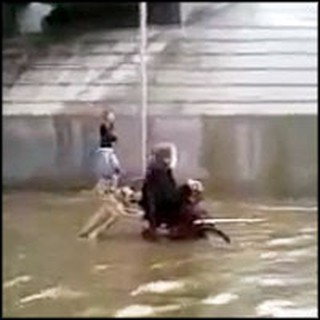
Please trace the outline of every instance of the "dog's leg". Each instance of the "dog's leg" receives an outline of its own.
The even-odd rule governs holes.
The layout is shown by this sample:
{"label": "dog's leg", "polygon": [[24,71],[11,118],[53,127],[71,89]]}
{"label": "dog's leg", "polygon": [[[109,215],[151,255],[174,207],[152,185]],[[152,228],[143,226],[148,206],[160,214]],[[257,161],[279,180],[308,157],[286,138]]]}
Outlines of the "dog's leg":
{"label": "dog's leg", "polygon": [[80,231],[78,236],[81,237],[88,237],[90,233],[100,225],[103,224],[106,219],[107,219],[106,210],[105,204],[103,204],[92,217],[91,216],[85,225]]}
{"label": "dog's leg", "polygon": [[143,211],[137,208],[126,208],[124,212],[123,213],[124,216],[129,217],[138,217],[138,218],[143,216]]}
{"label": "dog's leg", "polygon": [[97,228],[96,229],[93,236],[94,238],[98,238],[105,233],[105,231],[111,227],[119,218],[119,214],[115,212],[112,214],[111,214],[109,218],[101,225]]}
{"label": "dog's leg", "polygon": [[108,214],[109,215],[104,214],[108,217],[105,222],[104,222],[99,226],[98,227],[94,233],[95,234],[95,238],[97,238],[100,236],[108,229],[122,216],[124,216],[125,212],[125,209],[123,205],[118,203],[115,203],[111,211],[109,206],[108,210],[106,207],[106,210]]}

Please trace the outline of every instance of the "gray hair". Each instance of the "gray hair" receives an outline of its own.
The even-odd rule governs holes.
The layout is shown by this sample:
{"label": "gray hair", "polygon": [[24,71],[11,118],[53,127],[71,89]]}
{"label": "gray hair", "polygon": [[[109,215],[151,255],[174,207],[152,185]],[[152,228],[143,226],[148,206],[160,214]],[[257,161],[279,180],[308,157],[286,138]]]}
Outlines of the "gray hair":
{"label": "gray hair", "polygon": [[167,154],[170,158],[170,163],[169,165],[171,169],[174,169],[175,168],[177,164],[178,158],[177,148],[175,144],[170,142],[162,142],[153,146],[151,153],[151,155],[153,158],[157,156],[161,157],[165,154]]}

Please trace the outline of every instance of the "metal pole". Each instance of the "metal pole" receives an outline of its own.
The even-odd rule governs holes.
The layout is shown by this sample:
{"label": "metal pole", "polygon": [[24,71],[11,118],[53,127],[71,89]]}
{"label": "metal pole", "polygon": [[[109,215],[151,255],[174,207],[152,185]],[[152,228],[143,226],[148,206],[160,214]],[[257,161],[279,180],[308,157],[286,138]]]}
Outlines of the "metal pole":
{"label": "metal pole", "polygon": [[142,174],[144,175],[146,171],[147,161],[146,156],[147,158],[147,81],[146,58],[147,36],[147,2],[139,2],[140,20],[140,36],[141,40],[140,47],[141,74],[141,133],[142,149],[141,153],[142,159]]}

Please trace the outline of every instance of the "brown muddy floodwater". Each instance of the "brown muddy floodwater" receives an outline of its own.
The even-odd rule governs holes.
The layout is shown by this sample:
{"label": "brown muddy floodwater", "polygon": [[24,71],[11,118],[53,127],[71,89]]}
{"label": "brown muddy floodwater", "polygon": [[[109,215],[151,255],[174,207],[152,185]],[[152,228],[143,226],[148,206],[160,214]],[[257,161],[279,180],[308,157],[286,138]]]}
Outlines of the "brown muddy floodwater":
{"label": "brown muddy floodwater", "polygon": [[266,316],[304,316],[317,316],[317,205],[316,201],[248,203],[212,200],[208,205],[216,218],[258,218],[262,220],[247,222],[222,223],[218,225],[232,237],[232,244],[228,246],[215,237],[194,242],[174,243],[163,240],[159,243],[147,243],[140,238],[140,219],[130,218],[121,221],[111,230],[108,240],[98,243],[76,239],[76,234],[82,224],[99,204],[89,196],[77,193],[60,194],[15,192],[4,194],[3,235],[3,316],[10,317],[138,317],[146,316],[179,317],[184,316],[199,317]]}

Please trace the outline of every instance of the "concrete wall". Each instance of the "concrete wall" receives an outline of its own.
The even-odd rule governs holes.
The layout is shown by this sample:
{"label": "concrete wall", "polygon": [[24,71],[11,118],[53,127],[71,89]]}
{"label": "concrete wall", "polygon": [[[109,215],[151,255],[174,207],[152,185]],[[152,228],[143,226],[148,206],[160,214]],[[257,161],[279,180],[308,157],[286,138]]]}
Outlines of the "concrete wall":
{"label": "concrete wall", "polygon": [[[92,183],[94,176],[93,168],[94,164],[94,154],[99,142],[99,117],[57,115],[40,117],[24,116],[5,117],[3,123],[3,181],[5,186],[45,186],[52,187],[56,186],[63,187],[81,186]],[[119,118],[117,122],[118,131],[121,141],[118,151],[124,169],[130,174],[139,173],[141,165],[140,132],[140,121],[134,121],[133,117],[124,116]]]}
{"label": "concrete wall", "polygon": [[[216,117],[186,116],[151,116],[148,125],[148,146],[160,141],[171,141],[177,144],[179,152],[179,163],[176,174],[180,178],[191,177],[204,179],[207,189],[217,194],[240,196],[302,197],[317,196],[317,119],[313,116],[286,116],[280,117],[260,116]],[[5,187],[16,186],[66,187],[91,185],[95,181],[92,173],[93,159],[93,152],[97,145],[99,119],[95,117],[81,116],[60,116],[53,117],[11,116],[4,117],[3,126],[3,183]],[[118,116],[117,129],[120,140],[117,150],[124,169],[130,177],[141,176],[141,161],[140,124],[139,119],[129,116]]]}
{"label": "concrete wall", "polygon": [[294,197],[317,196],[317,119],[313,116],[281,116],[279,117],[229,117],[209,119],[204,119],[203,132],[203,143],[202,166],[208,170],[210,176],[208,185],[213,191],[237,195],[244,195],[248,194],[275,197]]}

